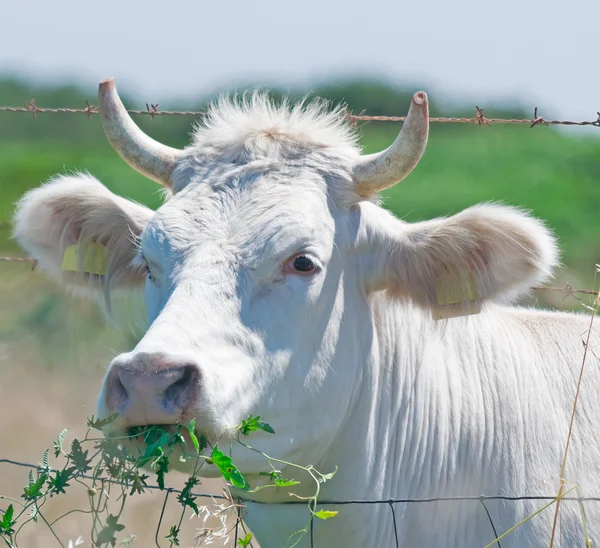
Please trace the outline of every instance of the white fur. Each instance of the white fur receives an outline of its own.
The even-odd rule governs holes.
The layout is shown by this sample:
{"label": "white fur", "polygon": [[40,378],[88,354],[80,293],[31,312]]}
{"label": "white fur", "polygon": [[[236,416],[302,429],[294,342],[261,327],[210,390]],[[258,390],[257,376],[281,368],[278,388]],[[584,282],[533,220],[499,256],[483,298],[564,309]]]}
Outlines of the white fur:
{"label": "white fur", "polygon": [[[513,299],[549,277],[558,259],[554,240],[542,223],[517,210],[496,205],[476,206],[452,217],[413,224],[402,223],[375,204],[361,201],[353,190],[351,168],[359,152],[341,111],[325,114],[322,105],[278,108],[256,95],[234,104],[222,101],[214,106],[175,173],[174,195],[155,214],[115,196],[88,176],[60,179],[25,196],[16,215],[16,237],[60,283],[74,283],[59,270],[61,254],[74,226],[88,239],[101,238],[115,256],[111,265],[122,273],[137,249],[129,234],[139,235],[141,252],[132,273],[149,263],[152,279],[145,282],[149,329],[133,351],[118,357],[112,365],[133,364],[142,353],[165,352],[173,359],[199,364],[203,392],[195,408],[196,424],[211,438],[225,443],[230,428],[251,414],[262,414],[278,434],[256,434],[254,444],[270,455],[329,472],[339,465],[338,475],[322,487],[322,500],[413,498],[458,495],[543,495],[555,493],[589,317],[505,307],[492,302]],[[493,540],[492,529],[480,502],[395,505],[400,546],[480,548]],[[600,416],[600,371],[595,354],[590,352],[567,469],[568,485],[577,485],[583,495],[600,495],[598,420]],[[390,506],[332,506],[341,513],[335,519],[315,523],[315,547],[395,546]],[[269,505],[248,502],[248,522],[263,548],[279,547],[309,519],[305,507],[274,504],[289,499],[286,490],[260,492]],[[502,547],[548,546],[553,510],[548,510],[502,540]],[[431,318],[446,290],[477,299],[483,306],[481,314],[435,322]],[[542,506],[543,502],[487,502],[498,532],[503,532]],[[558,535],[562,546],[582,546],[579,506],[564,502]],[[263,458],[234,445],[233,458],[252,483],[261,482],[258,473],[268,468]],[[281,266],[297,252],[309,253],[323,269],[311,278],[290,274]],[[598,503],[586,505],[588,530],[595,540],[600,533]],[[296,469],[283,467],[284,475],[308,482]],[[99,414],[107,413],[104,389],[99,398]],[[452,286],[468,280],[469,289]]]}

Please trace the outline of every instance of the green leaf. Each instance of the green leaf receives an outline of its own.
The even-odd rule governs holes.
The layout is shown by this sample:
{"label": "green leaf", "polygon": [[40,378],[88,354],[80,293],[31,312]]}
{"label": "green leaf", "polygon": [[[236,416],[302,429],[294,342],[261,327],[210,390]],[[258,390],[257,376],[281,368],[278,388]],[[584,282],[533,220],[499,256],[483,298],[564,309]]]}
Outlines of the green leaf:
{"label": "green leaf", "polygon": [[192,442],[193,445],[197,455],[200,453],[200,447],[198,439],[195,432],[195,417],[190,423],[188,426],[188,433]]}
{"label": "green leaf", "polygon": [[120,446],[116,439],[108,438],[104,438],[103,440],[99,440],[93,449],[101,450],[101,457],[100,462],[97,462],[94,468],[94,476],[98,476],[104,472],[112,478],[119,478],[123,473],[131,464],[135,464],[135,458],[129,454],[126,448]]}
{"label": "green leaf", "polygon": [[161,430],[155,430],[145,434],[144,442],[146,443],[144,453],[137,462],[138,467],[143,467],[149,462],[164,455],[164,448],[168,447],[171,440],[171,434],[168,433]]}
{"label": "green leaf", "polygon": [[146,446],[166,446],[170,440],[171,434],[165,430],[162,426],[149,426],[144,428],[141,433],[144,439],[143,440]]}
{"label": "green leaf", "polygon": [[131,490],[129,494],[133,495],[136,493],[142,494],[147,486],[146,480],[150,477],[145,474],[140,475],[137,471],[128,473],[124,479],[132,482]]}
{"label": "green leaf", "polygon": [[62,446],[65,438],[69,430],[70,429],[66,428],[61,431],[56,442],[53,443],[54,451],[54,456],[57,457],[59,456],[62,450]]}
{"label": "green leaf", "polygon": [[250,415],[247,420],[243,420],[239,429],[242,435],[247,436],[251,433],[250,432],[261,430],[272,434],[276,434],[272,427],[268,424],[260,421],[260,416],[252,417],[254,416]]}
{"label": "green leaf", "polygon": [[129,437],[136,438],[144,434],[144,431],[148,428],[144,426],[135,426],[133,427],[129,427],[127,431],[127,434]]}
{"label": "green leaf", "polygon": [[80,474],[84,474],[90,470],[91,470],[91,466],[89,466],[91,459],[87,459],[89,451],[83,451],[79,440],[74,439],[71,447],[71,453],[67,456],[73,463],[76,469]]}
{"label": "green leaf", "polygon": [[169,534],[164,538],[169,541],[173,544],[177,546],[179,546],[180,545],[178,537],[178,535],[180,531],[178,527],[176,526],[171,526]]}
{"label": "green leaf", "polygon": [[231,458],[220,451],[216,444],[213,448],[210,459],[215,466],[219,469],[223,478],[231,483],[235,487],[241,490],[247,491],[250,490],[250,486],[243,475],[233,463]]}
{"label": "green leaf", "polygon": [[277,478],[274,483],[278,487],[288,487],[296,485],[300,483],[299,481],[293,480],[289,480],[285,478]]}
{"label": "green leaf", "polygon": [[43,495],[42,490],[45,483],[48,478],[48,474],[44,473],[39,474],[36,480],[34,480],[33,474],[30,470],[29,481],[29,485],[24,488],[24,494],[22,495],[25,500],[34,500],[38,498]]}
{"label": "green leaf", "polygon": [[288,487],[299,484],[300,482],[295,480],[291,480],[283,477],[281,472],[278,470],[274,470],[270,472],[260,472],[258,476],[263,476],[270,477],[274,484],[278,487]]}
{"label": "green leaf", "polygon": [[16,520],[13,520],[14,512],[14,508],[12,504],[10,504],[7,509],[4,513],[0,522],[0,533],[4,535],[11,535],[15,532],[12,526],[16,524]]}
{"label": "green leaf", "polygon": [[268,423],[260,422],[258,424],[259,429],[271,434],[275,434],[275,431]]}
{"label": "green leaf", "polygon": [[92,417],[87,419],[87,426],[94,429],[101,430],[105,426],[113,422],[118,418],[119,414],[118,413],[114,413],[109,416],[103,419],[96,419],[92,414]]}
{"label": "green leaf", "polygon": [[40,467],[43,473],[49,473],[51,470],[49,463],[49,451],[50,450],[46,449],[41,466]]}
{"label": "green leaf", "polygon": [[55,476],[48,479],[48,481],[50,488],[51,494],[56,494],[65,493],[65,488],[71,485],[67,482],[73,475],[75,469],[72,467],[62,470],[58,470],[54,472]]}
{"label": "green leaf", "polygon": [[168,470],[169,461],[167,456],[162,452],[162,448],[159,448],[161,455],[152,463],[151,467],[155,472],[157,476],[157,482],[161,490],[165,489],[164,488],[164,477]]}
{"label": "green leaf", "polygon": [[113,460],[121,461],[126,460],[129,455],[125,449],[119,445],[119,442],[110,438],[106,438],[100,441],[99,441],[95,448],[102,450],[102,460],[108,463]]}
{"label": "green leaf", "polygon": [[191,494],[192,489],[200,483],[200,480],[195,476],[191,476],[187,481],[184,487],[181,492],[178,496],[177,499],[183,507],[188,507],[192,508],[194,512],[198,515],[199,511],[198,507],[195,502],[197,497]]}
{"label": "green leaf", "polygon": [[252,533],[248,533],[242,538],[238,539],[238,546],[245,548],[249,545],[252,539]]}
{"label": "green leaf", "polygon": [[119,518],[111,514],[110,513],[106,520],[106,526],[102,529],[98,535],[96,544],[100,545],[105,544],[110,544],[115,547],[116,541],[115,533],[122,531],[125,528],[124,525],[117,523],[118,519]]}
{"label": "green leaf", "polygon": [[318,518],[324,520],[326,520],[334,517],[338,515],[338,511],[319,510],[313,514]]}
{"label": "green leaf", "polygon": [[121,463],[117,461],[110,461],[106,463],[106,471],[108,475],[112,478],[118,478],[121,476],[122,468],[123,468]]}

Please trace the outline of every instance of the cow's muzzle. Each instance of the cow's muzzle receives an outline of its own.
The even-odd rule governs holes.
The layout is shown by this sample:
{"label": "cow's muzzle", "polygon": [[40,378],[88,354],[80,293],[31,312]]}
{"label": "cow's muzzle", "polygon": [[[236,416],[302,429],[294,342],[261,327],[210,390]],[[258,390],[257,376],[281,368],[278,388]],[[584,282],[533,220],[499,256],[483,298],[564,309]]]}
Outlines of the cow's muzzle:
{"label": "cow's muzzle", "polygon": [[117,413],[119,417],[118,422],[121,427],[140,426],[154,424],[176,424],[193,418],[195,405],[200,395],[201,383],[200,369],[195,363],[177,359],[161,353],[134,353],[119,356],[112,364],[105,380],[101,404],[109,414]]}

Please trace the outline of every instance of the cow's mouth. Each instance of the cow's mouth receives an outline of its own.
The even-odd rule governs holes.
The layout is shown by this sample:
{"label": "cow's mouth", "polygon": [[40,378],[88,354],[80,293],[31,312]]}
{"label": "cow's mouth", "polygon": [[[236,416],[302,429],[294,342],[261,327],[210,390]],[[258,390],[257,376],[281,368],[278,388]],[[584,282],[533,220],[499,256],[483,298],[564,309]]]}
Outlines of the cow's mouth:
{"label": "cow's mouth", "polygon": [[182,427],[182,425],[176,424],[169,424],[165,423],[163,424],[144,424],[131,426],[127,428],[127,436],[132,438],[147,437],[147,436],[160,435],[167,433],[173,434]]}
{"label": "cow's mouth", "polygon": [[179,457],[185,459],[199,456],[209,444],[207,438],[195,428],[194,422],[187,425],[181,424],[147,424],[128,427],[120,438],[129,446],[136,446],[146,457],[163,454],[171,453],[176,450]]}

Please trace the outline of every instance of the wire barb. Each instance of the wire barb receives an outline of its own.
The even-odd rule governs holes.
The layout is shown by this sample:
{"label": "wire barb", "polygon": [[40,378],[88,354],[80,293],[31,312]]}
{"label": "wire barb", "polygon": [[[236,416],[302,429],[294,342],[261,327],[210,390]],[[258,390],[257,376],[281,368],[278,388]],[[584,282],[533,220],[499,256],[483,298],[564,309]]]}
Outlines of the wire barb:
{"label": "wire barb", "polygon": [[26,111],[32,113],[34,121],[36,118],[36,114],[38,110],[37,106],[35,104],[35,99],[33,98],[28,102],[24,102]]}
{"label": "wire barb", "polygon": [[98,113],[99,109],[99,107],[90,105],[89,101],[87,100],[84,102],[86,103],[86,107],[84,111],[87,115],[89,121],[91,122],[92,120],[92,114],[94,114]]}
{"label": "wire barb", "polygon": [[483,110],[478,106],[476,106],[476,116],[475,118],[479,126],[480,125],[484,124],[491,127],[492,125],[483,114]]}
{"label": "wire barb", "polygon": [[155,116],[159,113],[158,108],[158,104],[150,104],[146,103],[146,109],[152,120],[154,120]]}
{"label": "wire barb", "polygon": [[538,116],[538,107],[534,107],[534,113],[533,120],[530,127],[531,128],[539,124],[544,125],[548,125],[548,121],[547,123],[544,118],[540,116]]}

